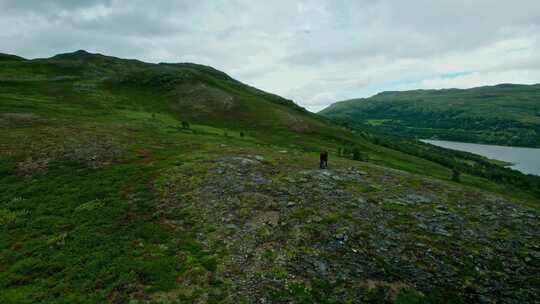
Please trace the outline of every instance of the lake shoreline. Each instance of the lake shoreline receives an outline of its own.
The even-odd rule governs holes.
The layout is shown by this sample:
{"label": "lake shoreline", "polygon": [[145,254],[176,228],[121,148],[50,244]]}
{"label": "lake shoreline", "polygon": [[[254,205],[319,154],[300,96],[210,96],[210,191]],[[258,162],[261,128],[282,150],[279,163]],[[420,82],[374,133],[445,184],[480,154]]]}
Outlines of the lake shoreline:
{"label": "lake shoreline", "polygon": [[489,161],[500,166],[509,168],[517,164],[511,162],[494,159],[490,158],[480,155],[481,156],[485,158]]}
{"label": "lake shoreline", "polygon": [[437,146],[448,149],[472,153],[486,158],[490,161],[498,165],[519,171],[525,174],[540,175],[540,148],[535,148],[523,147],[505,146],[471,143],[441,140],[426,139],[422,139],[421,142]]}

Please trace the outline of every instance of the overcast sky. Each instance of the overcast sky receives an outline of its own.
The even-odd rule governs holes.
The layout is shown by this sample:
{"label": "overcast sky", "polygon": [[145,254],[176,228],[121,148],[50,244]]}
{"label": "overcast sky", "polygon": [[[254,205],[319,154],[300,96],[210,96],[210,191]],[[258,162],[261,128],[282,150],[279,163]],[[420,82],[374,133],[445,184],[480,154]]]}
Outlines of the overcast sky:
{"label": "overcast sky", "polygon": [[381,91],[426,88],[470,87],[501,83],[540,83],[540,0],[406,0],[324,0],[302,1],[280,0],[212,0],[180,1],[152,0],[0,0],[0,52],[16,54],[27,58],[46,57],[79,49],[151,62],[194,62],[213,66],[246,83],[291,99],[312,111],[317,111],[337,100],[369,96]]}

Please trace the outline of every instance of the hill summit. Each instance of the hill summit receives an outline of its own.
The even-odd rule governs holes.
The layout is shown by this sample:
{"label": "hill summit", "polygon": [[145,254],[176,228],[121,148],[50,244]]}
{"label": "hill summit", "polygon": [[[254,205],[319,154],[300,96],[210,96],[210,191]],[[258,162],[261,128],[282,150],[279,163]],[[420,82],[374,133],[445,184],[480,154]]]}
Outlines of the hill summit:
{"label": "hill summit", "polygon": [[1,53],[0,54],[0,61],[21,61],[25,60],[24,58],[14,55],[7,54]]}

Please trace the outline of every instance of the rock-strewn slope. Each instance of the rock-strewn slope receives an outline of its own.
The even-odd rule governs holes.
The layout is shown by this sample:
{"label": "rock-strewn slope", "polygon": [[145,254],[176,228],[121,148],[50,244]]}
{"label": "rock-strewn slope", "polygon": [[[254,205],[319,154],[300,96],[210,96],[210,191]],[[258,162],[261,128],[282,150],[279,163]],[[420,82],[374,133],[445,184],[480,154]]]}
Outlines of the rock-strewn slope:
{"label": "rock-strewn slope", "polygon": [[305,163],[300,155],[291,157],[276,153],[273,157],[252,155],[234,155],[183,166],[164,172],[157,185],[161,192],[161,211],[166,219],[168,214],[197,214],[201,221],[165,220],[165,224],[178,231],[192,231],[208,252],[219,252],[222,259],[215,273],[201,272],[180,283],[176,291],[158,296],[165,298],[191,297],[200,299],[203,295],[196,293],[202,281],[209,286],[218,281],[227,286],[224,298],[230,303],[241,301],[263,303],[297,301],[334,302],[393,301],[397,298],[438,299],[444,301],[498,303],[520,303],[536,301],[540,295],[537,275],[540,269],[540,223],[538,213],[494,195],[460,188],[452,184],[426,179],[406,173],[360,163],[352,167],[342,162],[327,170],[308,169],[296,164]]}

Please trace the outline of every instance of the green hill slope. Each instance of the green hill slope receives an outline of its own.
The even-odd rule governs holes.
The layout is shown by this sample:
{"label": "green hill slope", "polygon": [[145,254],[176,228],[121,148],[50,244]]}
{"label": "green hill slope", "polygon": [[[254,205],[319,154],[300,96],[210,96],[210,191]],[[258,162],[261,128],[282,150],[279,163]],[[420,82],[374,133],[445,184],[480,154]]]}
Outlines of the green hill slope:
{"label": "green hill slope", "polygon": [[[289,100],[251,88],[210,67],[193,64],[150,64],[132,60],[127,60],[96,54],[91,54],[84,51],[78,51],[73,53],[61,54],[48,59],[35,60],[4,65],[0,75],[3,81],[16,81],[21,80],[32,81],[47,80],[37,88],[42,90],[44,96],[56,89],[71,94],[75,98],[94,98],[94,102],[117,108],[137,106],[147,110],[168,112],[195,121],[211,120],[216,123],[237,127],[266,126],[311,130],[319,125],[317,121],[304,114],[305,119],[295,119],[294,114],[298,112],[308,113]],[[103,94],[108,95],[109,99],[103,100]]]}
{"label": "green hill slope", "polygon": [[[337,147],[343,145],[352,146],[356,145],[382,164],[407,168],[411,162],[402,154],[371,143],[363,138],[328,122],[323,118],[307,111],[291,101],[246,85],[211,67],[189,63],[173,64],[153,64],[90,53],[82,50],[71,53],[57,55],[51,58],[21,61],[17,60],[3,62],[0,71],[0,96],[2,100],[0,110],[8,115],[6,123],[18,121],[11,116],[18,117],[19,113],[35,115],[43,118],[72,120],[78,123],[84,121],[98,124],[97,118],[115,120],[119,123],[126,119],[149,116],[164,117],[172,130],[181,125],[181,121],[213,127],[219,133],[249,134],[253,138],[275,144],[294,147],[308,151],[319,151],[323,149],[337,151]],[[448,169],[440,168],[432,170],[441,177],[447,175]],[[419,159],[412,162],[420,167],[424,161]]]}
{"label": "green hill slope", "polygon": [[[13,57],[0,63],[0,284],[0,303],[294,303],[407,303],[534,302],[540,295],[537,273],[540,269],[540,213],[533,180],[491,164],[485,159],[442,150],[432,162],[426,158],[436,152],[405,153],[377,144],[377,136],[343,129],[285,99],[247,86],[212,68],[193,64],[151,64],[78,51],[46,59],[22,60]],[[452,171],[446,162],[449,158],[471,168],[462,172],[460,182],[451,181]],[[330,151],[329,169],[318,170],[319,150]],[[492,171],[517,182],[495,182],[477,172]]]}
{"label": "green hill slope", "polygon": [[336,103],[320,112],[324,116],[345,121],[358,126],[370,127],[376,130],[412,137],[427,138],[436,137],[441,139],[471,142],[521,146],[540,147],[540,85],[524,85],[503,84],[495,86],[481,87],[463,90],[457,89],[431,90],[421,90],[398,92],[384,92],[369,98],[350,100]]}
{"label": "green hill slope", "polygon": [[0,53],[0,61],[24,61],[25,59],[21,57],[15,55]]}

